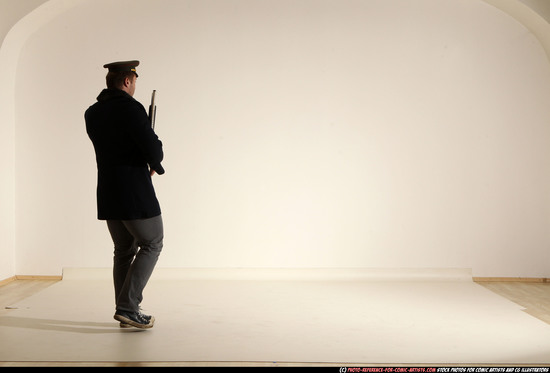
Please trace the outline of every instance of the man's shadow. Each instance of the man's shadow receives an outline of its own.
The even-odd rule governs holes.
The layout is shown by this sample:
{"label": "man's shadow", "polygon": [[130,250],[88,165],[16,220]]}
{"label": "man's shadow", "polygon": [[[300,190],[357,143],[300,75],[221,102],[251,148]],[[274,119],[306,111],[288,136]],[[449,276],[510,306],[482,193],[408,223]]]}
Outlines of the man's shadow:
{"label": "man's shadow", "polygon": [[145,331],[144,329],[132,328],[120,328],[118,322],[114,321],[110,323],[104,322],[74,321],[36,318],[28,317],[23,317],[0,315],[0,327],[7,327],[54,331],[76,333],[95,334],[118,333],[128,333]]}

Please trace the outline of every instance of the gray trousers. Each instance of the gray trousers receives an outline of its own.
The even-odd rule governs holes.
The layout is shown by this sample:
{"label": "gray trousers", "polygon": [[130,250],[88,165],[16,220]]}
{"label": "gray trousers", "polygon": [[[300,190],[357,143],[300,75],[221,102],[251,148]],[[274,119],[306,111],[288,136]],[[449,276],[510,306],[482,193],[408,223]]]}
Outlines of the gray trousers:
{"label": "gray trousers", "polygon": [[139,312],[139,306],[143,298],[143,291],[154,269],[163,246],[163,224],[161,215],[148,219],[126,220],[107,220],[107,225],[114,244],[114,254],[113,273],[116,309],[122,311]]}

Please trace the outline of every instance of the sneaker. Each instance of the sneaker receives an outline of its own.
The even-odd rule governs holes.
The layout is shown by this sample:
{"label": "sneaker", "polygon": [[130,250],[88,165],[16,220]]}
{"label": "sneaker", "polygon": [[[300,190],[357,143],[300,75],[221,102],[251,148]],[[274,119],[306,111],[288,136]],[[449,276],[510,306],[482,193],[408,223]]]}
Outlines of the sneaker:
{"label": "sneaker", "polygon": [[151,321],[151,319],[154,324],[155,319],[154,317],[150,315],[147,315],[143,314],[140,310],[138,313],[146,320]]}
{"label": "sneaker", "polygon": [[123,327],[133,326],[133,327],[145,329],[153,327],[154,323],[154,317],[142,314],[141,312],[116,311],[115,316],[114,314],[114,319],[120,321],[120,326]]}
{"label": "sneaker", "polygon": [[[153,316],[146,315],[139,312],[144,319],[150,321],[148,320],[153,320],[153,324],[155,320]],[[133,326],[124,322],[120,322],[119,326],[121,327],[119,328],[130,328]]]}

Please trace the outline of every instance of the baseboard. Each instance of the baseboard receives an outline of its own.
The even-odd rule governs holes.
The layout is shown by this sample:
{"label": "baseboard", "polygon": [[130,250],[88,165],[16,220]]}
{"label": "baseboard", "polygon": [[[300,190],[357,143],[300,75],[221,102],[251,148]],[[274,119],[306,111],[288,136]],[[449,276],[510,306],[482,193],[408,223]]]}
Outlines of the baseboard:
{"label": "baseboard", "polygon": [[550,283],[550,279],[548,278],[535,278],[513,277],[473,277],[473,281],[476,282],[513,282],[536,283]]}
{"label": "baseboard", "polygon": [[[550,278],[538,278],[516,277],[472,277],[473,282],[512,282],[535,283],[550,283]],[[0,281],[0,286],[2,286],[17,280],[47,280],[49,281],[56,280],[58,281],[63,279],[63,276],[52,275],[48,276],[42,275],[17,275],[5,279]]]}
{"label": "baseboard", "polygon": [[0,280],[0,286],[2,286],[14,281],[17,279],[16,276],[13,276],[6,279],[2,280]]}
{"label": "baseboard", "polygon": [[34,275],[17,275],[10,277],[3,280],[0,280],[0,286],[3,286],[15,281],[22,280],[45,280],[50,281],[54,280],[57,281],[62,280],[62,276],[54,276]]}
{"label": "baseboard", "polygon": [[14,276],[16,280],[62,280],[62,276],[52,275],[47,276],[43,275],[18,275]]}

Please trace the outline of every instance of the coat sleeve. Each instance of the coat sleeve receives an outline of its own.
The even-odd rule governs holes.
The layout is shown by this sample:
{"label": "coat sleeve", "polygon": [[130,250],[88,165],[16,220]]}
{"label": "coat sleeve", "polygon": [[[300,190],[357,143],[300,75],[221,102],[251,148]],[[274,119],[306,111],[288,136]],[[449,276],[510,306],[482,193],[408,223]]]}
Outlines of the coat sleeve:
{"label": "coat sleeve", "polygon": [[163,152],[162,143],[152,128],[150,122],[149,118],[143,106],[138,102],[134,100],[132,110],[129,111],[128,122],[130,127],[129,130],[130,135],[133,140],[141,150],[150,168],[154,170],[157,174],[162,175],[165,171],[161,164],[164,156]]}

